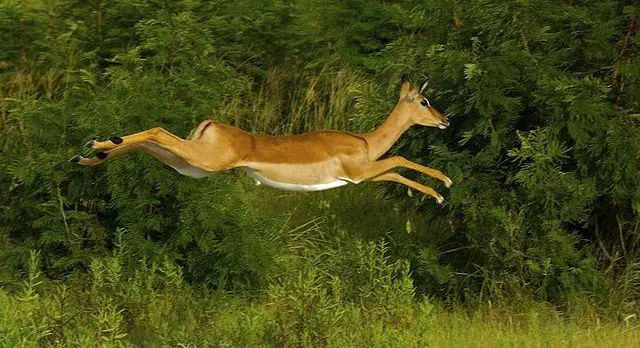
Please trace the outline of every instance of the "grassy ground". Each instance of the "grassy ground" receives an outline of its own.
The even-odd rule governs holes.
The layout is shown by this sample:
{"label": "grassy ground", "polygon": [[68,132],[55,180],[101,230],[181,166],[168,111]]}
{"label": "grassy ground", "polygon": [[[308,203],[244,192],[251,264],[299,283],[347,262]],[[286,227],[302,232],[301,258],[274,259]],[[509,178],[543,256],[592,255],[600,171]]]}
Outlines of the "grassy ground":
{"label": "grassy ground", "polygon": [[27,298],[2,291],[0,295],[0,344],[4,347],[39,347],[43,346],[70,347],[174,346],[189,347],[294,346],[325,347],[633,347],[640,346],[640,331],[636,324],[621,325],[614,323],[568,319],[544,308],[530,309],[525,312],[508,312],[489,309],[470,315],[461,310],[448,311],[426,300],[416,304],[408,312],[400,313],[400,317],[389,314],[375,314],[352,304],[345,304],[327,311],[319,309],[293,321],[291,312],[280,312],[277,303],[264,299],[251,301],[213,292],[200,299],[182,297],[184,293],[168,293],[147,303],[136,303],[136,309],[110,305],[100,309],[88,304],[66,303],[73,310],[60,312],[60,294]]}
{"label": "grassy ground", "polygon": [[327,275],[321,264],[300,266],[299,260],[288,260],[303,269],[297,274],[272,276],[265,285],[266,291],[244,291],[232,292],[212,291],[185,283],[180,268],[167,260],[139,260],[133,265],[126,262],[126,246],[120,245],[112,256],[94,259],[88,274],[76,273],[64,284],[45,280],[40,272],[39,254],[31,253],[28,273],[23,284],[8,284],[0,289],[0,347],[139,347],[254,347],[261,346],[284,347],[629,347],[640,346],[640,323],[634,314],[618,321],[601,314],[598,308],[583,304],[560,311],[545,303],[529,301],[504,306],[489,302],[471,307],[446,307],[440,301],[418,297],[406,264],[391,261],[384,256],[384,245],[359,244],[354,253],[363,262],[352,265],[362,280],[344,279],[335,274]]}

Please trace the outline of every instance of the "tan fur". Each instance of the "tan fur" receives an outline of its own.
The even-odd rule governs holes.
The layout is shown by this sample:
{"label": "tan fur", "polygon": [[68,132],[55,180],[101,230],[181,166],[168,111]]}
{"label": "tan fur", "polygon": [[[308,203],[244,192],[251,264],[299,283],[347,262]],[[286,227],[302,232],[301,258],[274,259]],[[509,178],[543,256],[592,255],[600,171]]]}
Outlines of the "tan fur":
{"label": "tan fur", "polygon": [[[107,141],[90,143],[94,149],[106,150],[107,159],[139,149],[149,153],[164,163],[189,176],[203,177],[210,173],[238,167],[246,168],[257,181],[262,177],[265,184],[286,189],[320,189],[341,186],[340,181],[355,183],[367,180],[376,181],[392,181],[404,184],[435,198],[440,204],[444,199],[434,190],[403,177],[392,171],[397,167],[404,167],[416,170],[442,181],[448,188],[453,182],[438,170],[422,166],[398,156],[379,160],[408,128],[414,124],[436,127],[445,127],[449,125],[448,121],[437,109],[425,107],[420,104],[424,97],[419,92],[417,86],[412,87],[407,80],[402,85],[399,101],[388,118],[381,126],[369,133],[354,133],[334,131],[320,131],[290,136],[273,136],[252,134],[235,127],[208,120],[202,122],[194,129],[186,140],[178,137],[159,127],[123,137],[120,145]],[[104,161],[96,158],[80,158],[78,164],[95,165]]]}

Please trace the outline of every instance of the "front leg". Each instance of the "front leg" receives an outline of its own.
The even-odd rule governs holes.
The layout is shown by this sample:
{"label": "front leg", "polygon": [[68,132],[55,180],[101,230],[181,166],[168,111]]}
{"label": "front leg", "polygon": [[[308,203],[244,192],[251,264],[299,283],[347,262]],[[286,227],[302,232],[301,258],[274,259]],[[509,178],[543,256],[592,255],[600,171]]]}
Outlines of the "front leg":
{"label": "front leg", "polygon": [[406,178],[397,173],[393,172],[387,172],[370,179],[372,181],[391,181],[406,185],[421,192],[434,198],[438,204],[442,204],[444,202],[444,198],[432,188],[428,187]]}
{"label": "front leg", "polygon": [[416,163],[409,161],[402,157],[398,156],[394,156],[386,159],[363,165],[354,166],[348,169],[350,179],[355,183],[367,180],[376,181],[392,181],[400,183],[415,189],[434,198],[438,204],[442,204],[444,198],[433,189],[406,178],[392,171],[396,167],[404,167],[416,170],[440,180],[448,187],[452,185],[452,181],[438,170],[422,166]]}
{"label": "front leg", "polygon": [[410,161],[400,156],[395,156],[388,158],[371,163],[363,169],[358,168],[354,179],[366,180],[392,170],[398,167],[403,167],[415,170],[442,181],[446,187],[450,187],[452,185],[452,181],[440,171],[436,169],[423,166],[419,164]]}

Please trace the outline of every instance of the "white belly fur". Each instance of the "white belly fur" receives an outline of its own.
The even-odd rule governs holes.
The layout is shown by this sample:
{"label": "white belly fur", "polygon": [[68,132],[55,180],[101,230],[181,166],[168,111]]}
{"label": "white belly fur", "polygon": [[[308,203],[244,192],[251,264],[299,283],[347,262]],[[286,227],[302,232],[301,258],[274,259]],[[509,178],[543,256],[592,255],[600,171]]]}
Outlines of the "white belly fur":
{"label": "white belly fur", "polygon": [[294,184],[275,181],[265,177],[254,170],[250,168],[244,167],[245,171],[255,180],[257,184],[264,184],[268,186],[284,190],[295,191],[316,191],[325,190],[346,185],[348,182],[344,180],[338,179],[327,183],[317,184],[310,184],[306,185],[302,184]]}
{"label": "white belly fur", "polygon": [[173,168],[178,172],[183,175],[198,179],[200,179],[208,176],[212,174],[212,173],[205,171],[193,166],[190,166],[185,168],[181,168],[171,167]]}
{"label": "white belly fur", "polygon": [[184,163],[184,165],[179,167],[175,167],[167,164],[181,174],[187,176],[194,178],[199,179],[206,177],[212,174],[212,173],[190,165],[186,161],[174,154],[174,153],[155,144],[150,143],[146,143],[140,147],[146,148],[148,152],[149,152],[157,158],[161,160],[162,157],[167,158],[171,158],[175,159],[172,162]]}

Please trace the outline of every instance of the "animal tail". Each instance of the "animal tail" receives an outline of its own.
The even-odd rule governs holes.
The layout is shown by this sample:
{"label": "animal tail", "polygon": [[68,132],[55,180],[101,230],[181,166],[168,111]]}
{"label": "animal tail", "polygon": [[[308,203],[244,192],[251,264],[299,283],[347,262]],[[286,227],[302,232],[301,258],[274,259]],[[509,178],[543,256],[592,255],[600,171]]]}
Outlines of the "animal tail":
{"label": "animal tail", "polygon": [[207,127],[214,123],[214,121],[212,120],[206,120],[201,122],[198,126],[191,131],[187,138],[187,140],[195,140],[199,139],[202,134]]}

